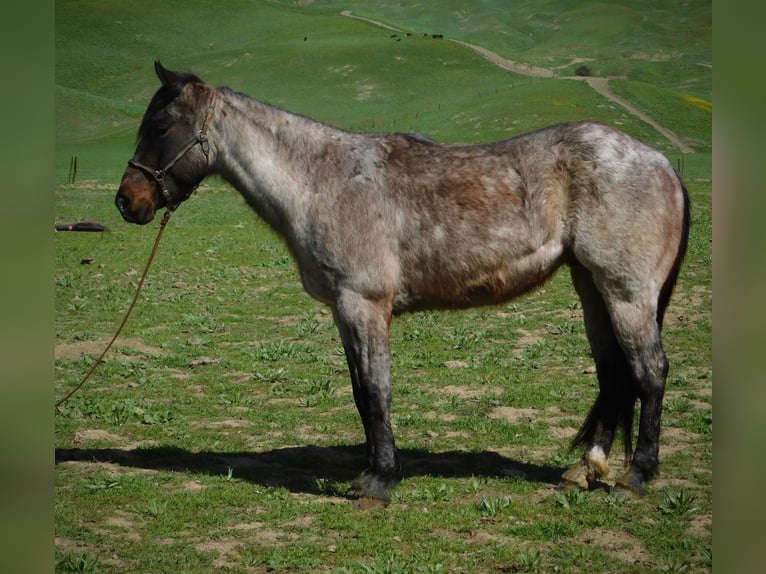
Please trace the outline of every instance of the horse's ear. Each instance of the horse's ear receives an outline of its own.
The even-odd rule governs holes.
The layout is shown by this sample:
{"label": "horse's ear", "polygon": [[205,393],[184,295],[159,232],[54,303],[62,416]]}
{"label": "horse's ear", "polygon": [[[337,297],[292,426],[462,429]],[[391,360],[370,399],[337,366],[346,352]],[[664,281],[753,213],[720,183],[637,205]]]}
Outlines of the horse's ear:
{"label": "horse's ear", "polygon": [[161,64],[159,60],[155,60],[154,65],[155,71],[163,86],[174,85],[178,80],[178,74],[174,72],[168,70],[164,68]]}

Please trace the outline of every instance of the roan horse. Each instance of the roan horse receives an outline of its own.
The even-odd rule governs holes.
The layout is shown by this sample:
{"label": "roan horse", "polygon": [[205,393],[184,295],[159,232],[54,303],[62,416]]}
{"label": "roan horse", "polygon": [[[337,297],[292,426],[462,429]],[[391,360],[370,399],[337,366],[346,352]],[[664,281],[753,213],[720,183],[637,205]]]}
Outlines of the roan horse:
{"label": "roan horse", "polygon": [[[237,189],[256,212],[282,236],[297,263],[305,291],[330,307],[343,343],[356,403],[366,435],[368,466],[352,485],[361,496],[385,501],[402,476],[389,416],[391,398],[389,330],[392,315],[419,309],[458,308],[502,302],[540,284],[566,263],[583,306],[586,332],[597,368],[599,393],[572,446],[585,446],[582,461],[564,473],[562,484],[589,488],[608,472],[607,460],[617,429],[623,430],[628,465],[612,491],[626,497],[640,497],[645,482],[657,475],[661,410],[668,364],[660,339],[663,317],[685,252],[690,221],[688,193],[670,163],[658,152],[618,130],[595,122],[566,123],[503,141],[479,145],[440,145],[420,136],[391,133],[352,133],[282,110],[226,88],[214,88],[192,74],[171,72],[155,61],[155,70],[162,84],[151,101],[139,128],[137,149],[122,178],[115,202],[125,221],[141,224],[151,222],[158,208],[176,209],[207,175],[218,174]],[[641,404],[636,445],[632,450],[632,426],[637,399]]]}

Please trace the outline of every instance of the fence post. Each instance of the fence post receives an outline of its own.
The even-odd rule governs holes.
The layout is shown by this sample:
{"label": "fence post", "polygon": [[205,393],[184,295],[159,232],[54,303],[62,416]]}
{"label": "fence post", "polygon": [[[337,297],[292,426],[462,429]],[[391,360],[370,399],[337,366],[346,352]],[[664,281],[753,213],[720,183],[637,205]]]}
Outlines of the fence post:
{"label": "fence post", "polygon": [[72,156],[70,163],[69,179],[69,183],[74,184],[76,179],[77,167],[77,156]]}

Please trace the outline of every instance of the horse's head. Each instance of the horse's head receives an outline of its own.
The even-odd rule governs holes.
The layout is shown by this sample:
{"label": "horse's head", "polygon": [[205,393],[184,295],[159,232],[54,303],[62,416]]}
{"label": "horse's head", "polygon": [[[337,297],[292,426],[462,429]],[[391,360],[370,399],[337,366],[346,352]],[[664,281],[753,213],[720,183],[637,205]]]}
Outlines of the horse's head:
{"label": "horse's head", "polygon": [[212,115],[212,102],[216,92],[193,74],[170,72],[156,60],[155,70],[162,84],[149,104],[139,128],[137,148],[124,173],[114,201],[125,221],[144,225],[153,219],[156,211],[164,207],[173,210],[189,197],[208,172],[209,149],[206,132]]}

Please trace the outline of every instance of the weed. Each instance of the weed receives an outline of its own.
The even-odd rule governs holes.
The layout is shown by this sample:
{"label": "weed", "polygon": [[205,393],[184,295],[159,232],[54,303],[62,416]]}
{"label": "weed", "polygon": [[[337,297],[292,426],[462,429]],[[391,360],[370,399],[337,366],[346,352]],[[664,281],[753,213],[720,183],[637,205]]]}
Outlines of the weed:
{"label": "weed", "polygon": [[299,338],[308,338],[314,335],[318,331],[322,324],[318,321],[313,312],[308,312],[296,323],[296,333]]}
{"label": "weed", "polygon": [[663,406],[663,410],[667,413],[683,414],[689,412],[692,408],[691,402],[687,398],[683,397],[678,397],[665,402]]}
{"label": "weed", "polygon": [[708,436],[712,435],[713,431],[713,415],[712,410],[700,410],[696,409],[688,414],[683,423],[684,426],[693,432],[701,435]]}
{"label": "weed", "polygon": [[56,572],[73,573],[80,573],[84,574],[95,573],[99,571],[99,559],[87,553],[81,554],[77,554],[69,552],[56,562]]}
{"label": "weed", "polygon": [[285,368],[278,368],[274,369],[270,369],[256,372],[253,376],[253,380],[270,384],[285,383],[289,381],[289,377]]}
{"label": "weed", "polygon": [[712,558],[712,548],[710,547],[697,548],[697,555],[702,565],[708,568],[712,568],[713,561]]}
{"label": "weed", "polygon": [[194,332],[201,333],[214,333],[222,330],[224,326],[217,321],[215,317],[208,314],[188,313],[181,316],[180,323],[183,326]]}
{"label": "weed", "polygon": [[470,350],[474,349],[482,342],[486,335],[483,331],[474,329],[468,326],[460,325],[444,336],[444,341],[449,344],[451,349],[456,350]]}
{"label": "weed", "polygon": [[156,499],[152,499],[148,504],[145,509],[144,514],[149,517],[155,519],[159,519],[166,515],[168,505],[167,501],[159,501]]}
{"label": "weed", "polygon": [[524,572],[538,572],[542,566],[542,556],[539,550],[524,550],[519,552],[517,558],[520,570]]}
{"label": "weed", "polygon": [[302,400],[305,407],[312,407],[325,402],[334,397],[335,392],[335,388],[331,381],[326,379],[312,381],[306,386],[305,395]]}
{"label": "weed", "polygon": [[151,425],[160,425],[169,423],[175,419],[175,415],[172,409],[170,409],[159,407],[154,407],[144,411],[141,417],[142,424]]}
{"label": "weed", "polygon": [[557,504],[567,509],[585,504],[588,500],[588,493],[577,488],[571,488],[564,491],[556,493],[555,499]]}
{"label": "weed", "polygon": [[276,382],[269,387],[268,392],[270,396],[278,397],[287,395],[290,391],[290,387],[286,384],[282,382]]}
{"label": "weed", "polygon": [[659,506],[660,511],[666,515],[673,515],[682,516],[695,513],[698,509],[695,505],[696,501],[695,497],[684,490],[677,491],[670,487],[665,487],[663,494],[663,501]]}
{"label": "weed", "polygon": [[140,415],[139,407],[131,400],[123,400],[112,403],[108,410],[101,415],[103,419],[115,425],[119,426],[132,420],[136,420]]}
{"label": "weed", "polygon": [[360,566],[365,574],[439,574],[446,571],[441,563],[419,564],[414,564],[390,552],[384,557],[375,558],[370,564],[360,563]]}
{"label": "weed", "polygon": [[511,502],[509,498],[505,497],[487,497],[482,495],[478,504],[478,508],[482,514],[494,518],[498,516],[511,507]]}
{"label": "weed", "polygon": [[453,486],[442,483],[437,486],[428,486],[410,491],[408,498],[415,500],[431,502],[444,501],[448,501],[454,496],[454,488]]}
{"label": "weed", "polygon": [[345,491],[339,488],[337,484],[329,479],[323,478],[314,478],[314,484],[315,488],[318,493],[328,496],[345,496]]}
{"label": "weed", "polygon": [[541,539],[557,541],[575,535],[578,529],[577,525],[569,521],[557,520],[544,520],[539,523],[539,530],[541,535]]}
{"label": "weed", "polygon": [[89,302],[87,299],[74,299],[70,301],[67,307],[68,311],[77,312],[85,310],[88,306]]}
{"label": "weed", "polygon": [[248,354],[256,361],[265,362],[280,362],[296,356],[298,352],[297,347],[292,343],[279,340],[264,342],[255,348],[250,350]]}
{"label": "weed", "polygon": [[689,568],[689,563],[683,558],[679,556],[674,556],[669,558],[660,558],[655,563],[656,571],[669,574],[681,574],[687,572]]}
{"label": "weed", "polygon": [[472,475],[470,478],[469,487],[472,493],[477,493],[481,488],[485,487],[488,481],[487,478],[480,478]]}
{"label": "weed", "polygon": [[121,488],[120,479],[112,476],[101,476],[96,478],[90,482],[85,484],[85,488],[92,490],[106,490],[117,489]]}
{"label": "weed", "polygon": [[220,397],[220,403],[225,405],[240,406],[244,406],[246,407],[254,405],[254,400],[251,394],[240,391],[236,391],[233,395],[229,396],[224,395]]}

